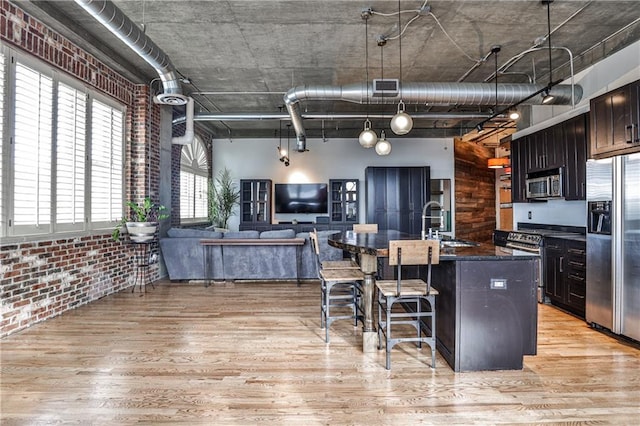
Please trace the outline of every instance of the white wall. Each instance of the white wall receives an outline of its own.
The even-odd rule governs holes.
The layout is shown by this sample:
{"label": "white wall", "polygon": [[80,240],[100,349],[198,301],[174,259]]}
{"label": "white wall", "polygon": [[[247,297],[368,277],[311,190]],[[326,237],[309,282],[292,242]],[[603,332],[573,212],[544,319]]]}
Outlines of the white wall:
{"label": "white wall", "polygon": [[[234,180],[266,178],[270,179],[275,183],[303,182],[316,183],[328,183],[329,179],[356,178],[360,180],[360,222],[366,221],[365,206],[364,174],[366,166],[430,166],[431,179],[452,179],[452,192],[454,192],[454,152],[452,139],[388,138],[392,144],[392,153],[385,157],[378,156],[373,149],[363,149],[355,137],[351,139],[329,139],[326,143],[319,139],[307,139],[307,152],[302,153],[294,152],[290,153],[291,165],[286,167],[280,162],[276,148],[279,144],[279,139],[249,139],[213,140],[213,174],[225,167],[229,169]],[[271,218],[275,224],[278,220],[289,221],[294,218],[303,221],[313,221],[317,215],[281,215]],[[236,215],[231,218],[229,228],[238,229],[239,219]],[[291,146],[296,145],[292,139]]]}
{"label": "white wall", "polygon": [[[513,140],[518,138],[566,120],[576,115],[589,111],[589,103],[590,99],[626,84],[640,79],[640,40],[575,75],[575,82],[583,87],[583,97],[574,110],[570,107],[549,107],[536,106],[532,107],[532,126],[513,134]],[[586,226],[586,201],[577,201],[551,200],[547,202],[535,203],[513,203],[514,229],[518,222],[551,224],[575,226]],[[569,84],[568,80],[563,84]],[[528,218],[531,211],[531,219]]]}

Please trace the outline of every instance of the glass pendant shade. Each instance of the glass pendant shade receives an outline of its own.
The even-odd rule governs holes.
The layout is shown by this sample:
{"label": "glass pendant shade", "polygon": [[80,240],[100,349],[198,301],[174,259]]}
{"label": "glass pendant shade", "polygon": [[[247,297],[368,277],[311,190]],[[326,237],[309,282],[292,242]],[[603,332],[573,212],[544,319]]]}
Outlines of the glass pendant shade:
{"label": "glass pendant shade", "polygon": [[359,142],[362,147],[367,148],[373,148],[376,144],[378,140],[377,134],[371,128],[371,122],[367,119],[364,124],[364,130],[360,133],[359,138]]}
{"label": "glass pendant shade", "polygon": [[385,156],[390,154],[391,150],[391,146],[390,142],[385,139],[385,134],[382,130],[380,138],[377,142],[375,146],[376,153],[381,156]]}
{"label": "glass pendant shade", "polygon": [[398,111],[396,115],[392,118],[390,126],[393,132],[398,135],[405,135],[411,131],[413,125],[413,121],[410,115],[407,114],[404,110],[404,104],[401,100],[398,105]]}

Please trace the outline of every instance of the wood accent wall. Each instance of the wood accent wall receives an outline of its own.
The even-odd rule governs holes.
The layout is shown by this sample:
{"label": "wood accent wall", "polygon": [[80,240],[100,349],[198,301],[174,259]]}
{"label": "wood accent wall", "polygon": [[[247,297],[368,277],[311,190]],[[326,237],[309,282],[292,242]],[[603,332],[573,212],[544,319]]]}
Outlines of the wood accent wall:
{"label": "wood accent wall", "polygon": [[483,243],[492,243],[492,235],[496,225],[496,216],[495,170],[487,168],[487,159],[494,156],[493,149],[480,146],[474,143],[457,140],[454,143],[455,175],[455,192],[454,196],[455,208],[455,233],[457,238]]}

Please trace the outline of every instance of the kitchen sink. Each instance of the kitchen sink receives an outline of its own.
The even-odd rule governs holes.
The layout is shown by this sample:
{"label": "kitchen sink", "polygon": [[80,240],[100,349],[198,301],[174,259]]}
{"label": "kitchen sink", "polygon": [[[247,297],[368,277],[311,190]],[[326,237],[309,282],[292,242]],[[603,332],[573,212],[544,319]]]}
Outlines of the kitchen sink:
{"label": "kitchen sink", "polygon": [[452,239],[450,240],[442,240],[441,243],[441,247],[447,248],[448,247],[454,248],[463,247],[475,247],[480,245],[479,243],[463,240]]}

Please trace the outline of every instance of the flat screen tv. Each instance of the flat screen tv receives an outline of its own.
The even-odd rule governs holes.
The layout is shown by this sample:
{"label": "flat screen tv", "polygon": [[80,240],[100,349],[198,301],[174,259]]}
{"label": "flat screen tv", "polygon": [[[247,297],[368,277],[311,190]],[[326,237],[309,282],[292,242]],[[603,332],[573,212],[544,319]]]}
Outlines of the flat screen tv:
{"label": "flat screen tv", "polygon": [[275,184],[275,213],[328,213],[328,193],[327,184],[319,183],[306,183],[302,184]]}

